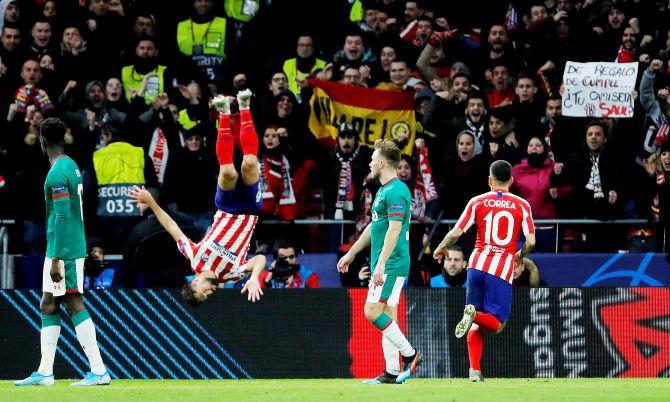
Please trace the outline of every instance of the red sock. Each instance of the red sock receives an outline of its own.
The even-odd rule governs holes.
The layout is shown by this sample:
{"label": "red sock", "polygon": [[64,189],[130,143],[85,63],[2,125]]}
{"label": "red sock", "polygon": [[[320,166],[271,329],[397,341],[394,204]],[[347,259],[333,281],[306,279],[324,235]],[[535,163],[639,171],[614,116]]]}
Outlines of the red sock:
{"label": "red sock", "polygon": [[479,328],[472,327],[467,335],[468,354],[469,356],[470,368],[481,371],[480,362],[483,350],[484,335],[481,329]]}
{"label": "red sock", "polygon": [[496,317],[489,313],[476,312],[474,320],[474,323],[478,324],[481,328],[489,332],[495,332],[499,329],[500,325],[500,321]]}
{"label": "red sock", "polygon": [[258,138],[251,115],[250,110],[246,109],[242,109],[240,112],[240,142],[242,149],[244,155],[257,155],[258,151]]}
{"label": "red sock", "polygon": [[216,145],[216,155],[220,165],[232,164],[233,162],[234,143],[230,125],[230,115],[221,115],[219,118],[219,124]]}

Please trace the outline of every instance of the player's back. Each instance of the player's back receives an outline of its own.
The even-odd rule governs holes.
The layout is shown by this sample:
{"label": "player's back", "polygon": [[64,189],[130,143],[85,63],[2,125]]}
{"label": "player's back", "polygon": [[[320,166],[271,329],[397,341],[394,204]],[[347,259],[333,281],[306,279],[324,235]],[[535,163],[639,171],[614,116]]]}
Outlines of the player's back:
{"label": "player's back", "polygon": [[[58,249],[58,258],[69,259],[82,258],[86,256],[86,243],[83,219],[82,202],[83,187],[81,174],[77,165],[72,159],[66,156],[62,156],[57,158],[47,174],[44,187],[47,217],[47,256],[51,258]],[[67,219],[62,219],[63,212],[69,215]],[[67,203],[67,205],[56,205],[60,203]]]}
{"label": "player's back", "polygon": [[498,191],[492,191],[478,196],[471,199],[456,225],[465,231],[475,223],[477,231],[475,247],[469,260],[469,267],[487,272],[510,282],[512,277],[514,260],[520,233],[529,234],[534,233],[531,209],[529,203],[522,198],[508,192]]}

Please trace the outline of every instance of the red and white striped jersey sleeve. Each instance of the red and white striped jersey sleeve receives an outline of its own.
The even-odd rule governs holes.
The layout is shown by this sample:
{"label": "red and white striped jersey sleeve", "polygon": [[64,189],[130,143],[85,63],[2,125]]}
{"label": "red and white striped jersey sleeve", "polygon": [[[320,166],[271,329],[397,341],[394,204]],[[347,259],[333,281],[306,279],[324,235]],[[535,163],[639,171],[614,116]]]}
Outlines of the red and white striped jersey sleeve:
{"label": "red and white striped jersey sleeve", "polygon": [[476,214],[476,210],[478,203],[479,197],[473,197],[468,203],[456,224],[456,226],[464,232],[466,232],[475,222]]}
{"label": "red and white striped jersey sleeve", "polygon": [[535,230],[533,218],[530,204],[524,201],[524,202],[520,204],[521,206],[523,216],[522,217],[522,229],[524,236],[533,235],[535,234]]}

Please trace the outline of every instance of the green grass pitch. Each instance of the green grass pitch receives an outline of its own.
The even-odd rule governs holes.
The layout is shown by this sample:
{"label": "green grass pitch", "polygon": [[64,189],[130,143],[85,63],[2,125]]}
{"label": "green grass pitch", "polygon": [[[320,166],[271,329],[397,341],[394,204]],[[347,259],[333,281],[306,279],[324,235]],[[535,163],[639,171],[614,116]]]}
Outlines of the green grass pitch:
{"label": "green grass pitch", "polygon": [[564,401],[568,402],[595,401],[670,401],[670,379],[487,379],[485,383],[471,383],[464,379],[411,379],[402,385],[382,385],[370,386],[362,385],[359,380],[345,379],[311,380],[291,380],[113,380],[111,385],[87,388],[77,388],[69,387],[70,380],[58,380],[55,387],[14,387],[11,381],[0,381],[0,401],[49,401],[54,400],[71,402],[86,401],[103,402],[160,401],[199,402],[228,400],[233,401],[348,401],[465,401],[469,402],[482,401]]}

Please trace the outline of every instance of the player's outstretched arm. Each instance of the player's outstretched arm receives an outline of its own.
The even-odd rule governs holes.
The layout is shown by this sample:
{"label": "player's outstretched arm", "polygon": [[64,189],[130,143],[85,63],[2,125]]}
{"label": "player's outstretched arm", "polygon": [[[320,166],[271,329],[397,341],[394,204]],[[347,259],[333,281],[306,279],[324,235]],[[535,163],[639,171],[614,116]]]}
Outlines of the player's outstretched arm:
{"label": "player's outstretched arm", "polygon": [[350,264],[352,263],[356,255],[370,245],[371,238],[370,231],[370,224],[368,224],[356,242],[352,246],[350,250],[338,261],[337,268],[339,272],[346,273]]}
{"label": "player's outstretched arm", "polygon": [[241,291],[241,293],[248,292],[248,300],[252,302],[258,301],[263,294],[259,279],[260,274],[265,270],[266,264],[266,260],[265,256],[261,254],[262,255],[256,255],[247,262],[247,269],[251,269],[251,275]]}
{"label": "player's outstretched arm", "polygon": [[446,255],[447,249],[455,244],[462,235],[464,231],[458,227],[454,227],[450,232],[449,231],[442,241],[435,250],[433,254],[434,259],[441,261]]}
{"label": "player's outstretched arm", "polygon": [[184,234],[176,223],[158,204],[153,197],[150,192],[143,187],[134,186],[129,191],[130,196],[136,203],[143,204],[152,210],[156,216],[159,222],[164,228],[173,238],[175,241],[179,241],[184,235]]}
{"label": "player's outstretched arm", "polygon": [[536,239],[534,234],[525,234],[525,241],[521,249],[517,253],[515,257],[515,264],[519,265],[523,264],[523,258],[532,251],[536,243]]}

